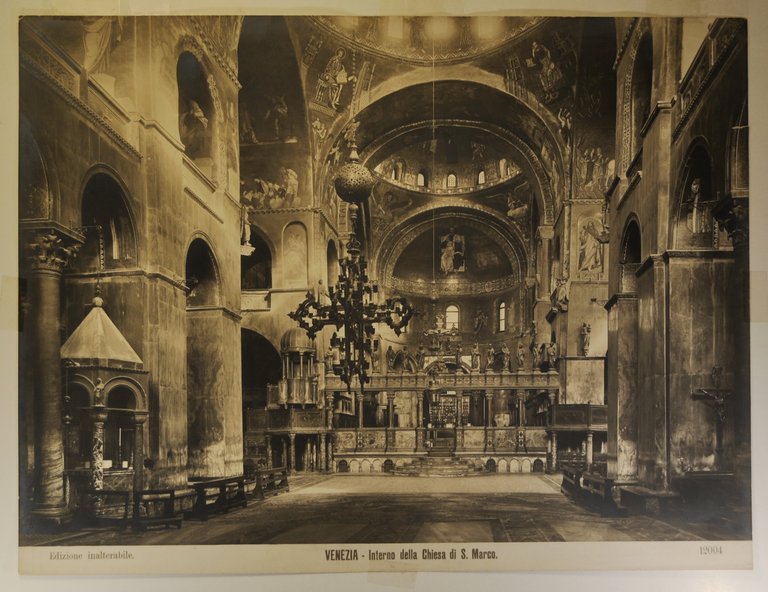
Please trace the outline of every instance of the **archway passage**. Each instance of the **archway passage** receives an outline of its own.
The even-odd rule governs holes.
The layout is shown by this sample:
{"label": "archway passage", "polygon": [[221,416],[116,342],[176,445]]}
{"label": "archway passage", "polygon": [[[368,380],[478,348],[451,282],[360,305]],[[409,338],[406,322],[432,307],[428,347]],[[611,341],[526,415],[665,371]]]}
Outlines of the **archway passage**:
{"label": "archway passage", "polygon": [[248,416],[249,410],[256,409],[263,409],[267,404],[267,385],[276,385],[282,376],[282,364],[280,355],[273,345],[266,338],[256,331],[245,329],[241,329],[242,388],[244,416]]}
{"label": "archway passage", "polygon": [[91,271],[101,269],[100,260],[103,256],[103,268],[110,269],[132,267],[137,265],[137,249],[134,231],[123,190],[118,183],[111,175],[104,173],[97,173],[90,178],[84,189],[81,210],[81,222],[85,232],[86,240],[74,264],[79,269]]}

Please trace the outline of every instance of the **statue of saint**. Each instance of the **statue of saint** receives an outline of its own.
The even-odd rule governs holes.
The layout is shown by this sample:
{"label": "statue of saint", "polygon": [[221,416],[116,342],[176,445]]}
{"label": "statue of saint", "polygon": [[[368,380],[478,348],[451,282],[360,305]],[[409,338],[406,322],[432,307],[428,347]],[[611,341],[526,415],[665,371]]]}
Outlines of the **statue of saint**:
{"label": "statue of saint", "polygon": [[493,365],[495,360],[495,350],[492,344],[489,344],[489,348],[486,353],[486,371],[492,370]]}
{"label": "statue of saint", "polygon": [[395,359],[396,355],[391,345],[389,345],[386,352],[386,356],[387,366],[390,371],[394,370],[395,363]]}
{"label": "statue of saint", "polygon": [[480,370],[480,357],[481,355],[479,345],[476,341],[471,352],[471,366],[472,370]]}
{"label": "statue of saint", "polygon": [[517,363],[518,371],[521,371],[523,368],[525,360],[525,348],[521,341],[518,345],[517,354]]}
{"label": "statue of saint", "polygon": [[591,325],[585,322],[584,322],[580,329],[581,347],[583,356],[588,356],[589,354],[591,331]]}
{"label": "statue of saint", "polygon": [[501,350],[503,363],[503,370],[511,371],[511,353],[509,348],[506,343],[503,343]]}

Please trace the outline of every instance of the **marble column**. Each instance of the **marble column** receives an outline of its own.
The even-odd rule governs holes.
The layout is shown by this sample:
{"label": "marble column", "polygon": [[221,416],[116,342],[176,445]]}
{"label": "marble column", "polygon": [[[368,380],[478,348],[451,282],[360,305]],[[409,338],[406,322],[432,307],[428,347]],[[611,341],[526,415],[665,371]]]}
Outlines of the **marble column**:
{"label": "marble column", "polygon": [[303,471],[308,473],[311,469],[312,457],[312,449],[310,440],[308,437],[305,441],[303,459]]}
{"label": "marble column", "polygon": [[287,442],[284,437],[281,437],[281,445],[282,449],[281,462],[282,466],[287,469],[289,468],[288,463],[288,455]]}
{"label": "marble column", "polygon": [[487,450],[493,446],[493,438],[492,433],[490,430],[492,421],[491,412],[491,407],[493,399],[493,393],[485,393],[485,419],[484,423],[485,427],[485,444],[484,449]]}
{"label": "marble column", "polygon": [[593,461],[593,432],[587,432],[586,441],[586,464],[588,469],[592,467]]}
{"label": "marble column", "polygon": [[363,404],[364,396],[361,394],[356,394],[357,414],[357,425],[359,429],[363,428]]}
{"label": "marble column", "polygon": [[266,450],[266,465],[268,469],[273,468],[272,453],[272,447],[271,438],[270,434],[265,436]]}
{"label": "marble column", "polygon": [[29,363],[34,368],[35,416],[34,434],[35,476],[33,516],[58,524],[68,517],[65,498],[64,475],[63,392],[61,381],[60,336],[61,309],[61,281],[64,268],[76,254],[82,241],[58,229],[45,228],[31,231],[25,246],[28,253],[28,291],[31,308],[31,328],[32,358]]}
{"label": "marble column", "polygon": [[289,436],[289,456],[287,460],[289,467],[289,471],[292,475],[296,473],[296,446],[295,444],[296,434],[291,433]]}
{"label": "marble column", "polygon": [[522,427],[526,425],[525,398],[525,390],[521,390],[516,392],[516,398],[518,414],[518,418],[517,426]]}
{"label": "marble column", "polygon": [[[104,469],[103,465],[104,445],[104,427],[107,417],[107,409],[102,405],[93,406],[91,413],[92,427],[90,481],[90,488],[95,491],[99,491],[104,489]],[[98,496],[94,495],[91,502],[92,504],[91,510],[97,515],[100,511],[102,499]]]}
{"label": "marble column", "polygon": [[551,451],[551,462],[552,464],[551,469],[556,472],[557,468],[557,434],[554,430],[550,433]]}
{"label": "marble column", "polygon": [[141,491],[144,487],[144,460],[145,456],[144,449],[144,426],[148,416],[148,412],[144,411],[134,413],[133,421],[134,425],[134,457],[133,461],[134,475],[134,491]]}
{"label": "marble column", "polygon": [[319,471],[328,471],[328,461],[326,447],[326,436],[323,432],[319,436],[319,451],[320,458]]}
{"label": "marble column", "polygon": [[387,401],[388,423],[388,428],[390,429],[394,428],[394,407],[395,393],[387,393]]}
{"label": "marble column", "polygon": [[326,426],[328,430],[331,430],[333,426],[334,404],[334,396],[332,392],[330,392],[325,394],[326,412]]}

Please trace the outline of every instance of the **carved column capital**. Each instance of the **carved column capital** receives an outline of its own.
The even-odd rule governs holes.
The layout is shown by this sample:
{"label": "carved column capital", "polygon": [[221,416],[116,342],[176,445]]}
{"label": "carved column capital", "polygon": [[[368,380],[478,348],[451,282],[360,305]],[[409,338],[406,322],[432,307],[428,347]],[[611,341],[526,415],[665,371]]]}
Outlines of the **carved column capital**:
{"label": "carved column capital", "polygon": [[79,239],[56,228],[38,228],[29,230],[24,242],[24,248],[30,265],[33,270],[44,270],[61,273],[78,251],[83,242]]}

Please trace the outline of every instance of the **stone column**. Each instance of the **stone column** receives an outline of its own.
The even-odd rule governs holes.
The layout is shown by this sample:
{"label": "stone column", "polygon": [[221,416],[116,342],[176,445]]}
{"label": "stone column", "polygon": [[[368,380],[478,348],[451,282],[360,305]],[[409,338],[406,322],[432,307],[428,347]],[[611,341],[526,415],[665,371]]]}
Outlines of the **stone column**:
{"label": "stone column", "polygon": [[60,336],[61,309],[61,280],[63,271],[70,260],[77,252],[82,241],[57,229],[46,228],[32,230],[25,245],[29,256],[28,289],[30,305],[32,356],[30,364],[34,371],[33,383],[35,396],[34,413],[35,492],[32,512],[35,517],[60,524],[67,516],[64,481],[63,393],[61,381]]}
{"label": "stone column", "polygon": [[423,448],[423,393],[417,393],[417,412],[416,435],[416,443],[415,450],[418,451]]}
{"label": "stone column", "polygon": [[587,469],[589,470],[593,463],[593,432],[589,431],[586,437],[586,461]]}
{"label": "stone column", "polygon": [[288,463],[288,455],[287,442],[284,437],[281,437],[281,442],[282,452],[281,461],[283,466],[287,469],[289,468]]}
{"label": "stone column", "polygon": [[485,393],[485,419],[484,423],[485,427],[485,439],[484,437],[485,443],[484,450],[488,450],[490,444],[492,444],[492,432],[490,431],[491,425],[491,408],[493,397],[493,393]]}
{"label": "stone column", "polygon": [[334,396],[332,392],[328,392],[325,396],[326,410],[326,426],[328,430],[332,429],[333,425],[334,405]]}
{"label": "stone column", "polygon": [[358,425],[358,429],[363,429],[363,404],[364,396],[361,394],[356,394],[357,414]]}
{"label": "stone column", "polygon": [[144,459],[145,455],[144,450],[144,425],[148,416],[148,412],[135,412],[133,417],[134,427],[134,457],[133,461],[134,471],[134,491],[141,491],[144,487]]}
{"label": "stone column", "polygon": [[538,226],[536,234],[540,244],[540,264],[539,268],[540,276],[540,292],[536,295],[537,299],[548,298],[550,293],[549,289],[552,283],[551,276],[550,254],[551,248],[551,242],[554,235],[554,229],[550,226]]}
{"label": "stone column", "polygon": [[525,390],[521,390],[516,392],[516,400],[517,404],[518,416],[517,426],[522,427],[526,425],[525,398]]}
{"label": "stone column", "polygon": [[394,428],[394,407],[395,393],[388,393],[387,396],[388,425],[389,429]]}
{"label": "stone column", "polygon": [[[104,427],[107,417],[107,409],[102,405],[97,405],[92,408],[92,430],[90,489],[98,491],[104,489],[104,472],[103,465],[104,443]],[[99,513],[101,505],[101,498],[94,495],[92,499],[92,510],[95,515]]]}
{"label": "stone column", "polygon": [[271,438],[270,434],[265,436],[266,450],[266,465],[268,469],[273,468],[272,453],[272,447]]}
{"label": "stone column", "polygon": [[557,469],[557,433],[554,431],[550,432],[551,452],[551,464],[552,462],[551,470],[556,471]]}
{"label": "stone column", "polygon": [[322,471],[328,471],[328,461],[326,447],[326,435],[322,432],[319,436],[319,453],[320,457],[319,470]]}
{"label": "stone column", "polygon": [[292,474],[296,474],[296,448],[295,444],[296,434],[290,432],[289,437],[289,456],[287,460],[289,472]]}
{"label": "stone column", "polygon": [[308,472],[311,470],[312,454],[311,440],[308,437],[305,441],[304,449],[303,462],[303,468],[304,472]]}

